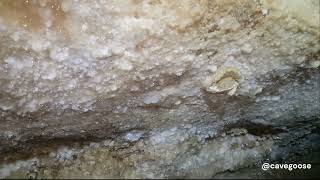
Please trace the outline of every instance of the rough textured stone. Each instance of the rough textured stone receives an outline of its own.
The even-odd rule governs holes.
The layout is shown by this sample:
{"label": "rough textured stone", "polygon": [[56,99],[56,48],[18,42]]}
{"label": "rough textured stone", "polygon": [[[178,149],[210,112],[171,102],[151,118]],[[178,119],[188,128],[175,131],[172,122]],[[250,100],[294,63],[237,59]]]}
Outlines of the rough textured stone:
{"label": "rough textured stone", "polygon": [[36,0],[2,0],[0,4],[0,154],[1,163],[0,177],[31,177],[74,178],[84,177],[143,178],[207,178],[228,170],[233,170],[258,164],[267,158],[274,160],[292,156],[295,152],[319,149],[319,134],[320,96],[319,87],[320,83],[319,62],[320,53],[319,34],[320,23],[319,0],[302,1],[296,0],[234,0],[230,1],[188,0],[184,1],[158,0],[85,1],[69,0],[54,1]]}

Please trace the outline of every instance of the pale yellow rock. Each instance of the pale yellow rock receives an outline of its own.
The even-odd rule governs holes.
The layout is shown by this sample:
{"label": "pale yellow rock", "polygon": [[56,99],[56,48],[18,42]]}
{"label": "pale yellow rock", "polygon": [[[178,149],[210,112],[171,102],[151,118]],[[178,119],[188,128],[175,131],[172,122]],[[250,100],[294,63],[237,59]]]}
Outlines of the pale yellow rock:
{"label": "pale yellow rock", "polygon": [[224,92],[229,91],[228,94],[233,96],[236,91],[237,87],[239,83],[234,79],[231,77],[227,77],[222,79],[218,82],[207,88],[209,89],[206,89],[210,92],[216,93],[220,93]]}
{"label": "pale yellow rock", "polygon": [[314,61],[313,60],[310,64],[312,68],[318,68],[320,65],[320,61],[318,60]]}
{"label": "pale yellow rock", "polygon": [[226,67],[221,67],[217,69],[216,73],[212,76],[208,77],[204,82],[204,86],[208,87],[205,89],[209,92],[215,93],[219,93],[229,91],[228,95],[233,95],[236,91],[237,87],[239,84],[240,78],[241,80],[240,72],[237,68],[228,66],[224,66]]}

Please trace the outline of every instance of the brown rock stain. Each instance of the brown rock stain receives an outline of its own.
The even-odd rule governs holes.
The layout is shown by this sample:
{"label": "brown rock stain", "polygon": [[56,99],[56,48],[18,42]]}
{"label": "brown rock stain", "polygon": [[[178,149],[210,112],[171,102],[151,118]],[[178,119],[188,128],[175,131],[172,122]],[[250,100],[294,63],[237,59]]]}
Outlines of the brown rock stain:
{"label": "brown rock stain", "polygon": [[44,1],[32,0],[0,0],[0,15],[3,19],[8,25],[17,25],[30,31],[37,32],[42,30],[45,25],[45,22],[40,12],[46,9],[50,9],[52,16],[52,24],[50,28],[65,35],[67,35],[66,27],[65,29],[64,25],[64,21],[66,17],[66,13],[62,10],[61,5],[61,1],[57,0]]}

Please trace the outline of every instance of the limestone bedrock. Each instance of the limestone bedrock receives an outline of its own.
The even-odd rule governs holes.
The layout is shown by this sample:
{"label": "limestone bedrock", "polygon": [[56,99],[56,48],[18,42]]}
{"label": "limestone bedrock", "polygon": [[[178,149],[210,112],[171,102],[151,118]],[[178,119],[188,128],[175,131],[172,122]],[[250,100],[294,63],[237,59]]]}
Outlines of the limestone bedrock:
{"label": "limestone bedrock", "polygon": [[[122,147],[121,143],[135,145],[127,147],[128,154],[146,148],[145,155],[124,160],[127,165],[131,163],[135,170],[128,168],[121,175],[117,174],[111,177],[210,177],[216,173],[246,166],[263,158],[275,145],[272,139],[265,139],[253,146],[249,145],[261,138],[260,129],[289,129],[302,121],[315,123],[320,113],[319,101],[320,23],[319,0],[213,0],[186,0],[182,1],[162,0],[20,0],[1,0],[0,6],[0,158],[2,163],[9,163],[9,154],[23,152],[35,155],[36,148],[58,145],[72,146],[74,142],[91,141],[103,141],[107,139],[113,139],[117,147]],[[245,129],[240,138],[227,133],[228,127]],[[104,177],[108,175],[96,172],[95,176],[87,173],[81,177]],[[9,175],[12,169],[4,168],[0,177]],[[60,177],[78,177],[79,172],[70,171],[71,174]],[[226,163],[225,167],[211,164]],[[220,152],[225,151],[227,155],[221,156]],[[157,157],[151,163],[152,155]],[[248,144],[244,147],[236,144]],[[235,156],[231,160],[226,156]],[[252,132],[253,125],[256,129]]]}

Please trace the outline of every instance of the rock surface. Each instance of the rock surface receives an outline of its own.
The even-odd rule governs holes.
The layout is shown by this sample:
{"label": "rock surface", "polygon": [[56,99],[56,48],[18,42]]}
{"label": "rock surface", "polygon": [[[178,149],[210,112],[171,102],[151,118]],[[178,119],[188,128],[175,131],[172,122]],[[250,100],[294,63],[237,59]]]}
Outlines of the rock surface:
{"label": "rock surface", "polygon": [[188,0],[184,1],[158,0],[83,1],[71,0],[52,1],[38,0],[2,0],[0,4],[0,159],[0,177],[105,178],[207,178],[226,171],[233,171],[243,167],[258,166],[265,160],[283,160],[297,153],[319,150],[320,84],[320,33],[319,0],[252,0],[230,1]]}

